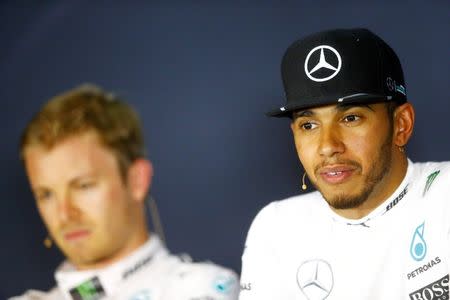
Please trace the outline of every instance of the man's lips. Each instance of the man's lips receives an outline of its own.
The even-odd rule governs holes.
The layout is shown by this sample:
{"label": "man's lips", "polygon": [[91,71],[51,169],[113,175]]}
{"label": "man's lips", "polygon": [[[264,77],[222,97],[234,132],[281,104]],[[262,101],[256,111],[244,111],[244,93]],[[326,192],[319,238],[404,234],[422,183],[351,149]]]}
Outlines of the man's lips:
{"label": "man's lips", "polygon": [[344,182],[350,177],[353,175],[356,169],[354,166],[342,165],[333,165],[329,166],[323,167],[318,170],[318,172],[320,176],[326,183],[333,184],[339,184]]}
{"label": "man's lips", "polygon": [[87,230],[82,229],[84,230],[76,230],[70,231],[64,234],[64,238],[68,241],[72,241],[80,239],[85,237],[89,235],[91,231]]}

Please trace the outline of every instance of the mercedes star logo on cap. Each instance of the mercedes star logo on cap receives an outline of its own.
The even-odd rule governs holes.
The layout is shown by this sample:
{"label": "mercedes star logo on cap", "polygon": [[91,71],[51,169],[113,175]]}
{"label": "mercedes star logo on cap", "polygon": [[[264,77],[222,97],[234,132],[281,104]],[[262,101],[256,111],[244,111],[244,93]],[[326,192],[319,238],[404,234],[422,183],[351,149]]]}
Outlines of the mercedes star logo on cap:
{"label": "mercedes star logo on cap", "polygon": [[[334,48],[327,45],[322,45],[316,47],[309,52],[306,58],[304,66],[305,72],[308,77],[312,80],[317,82],[321,82],[329,80],[336,76],[339,72],[341,68],[342,63],[340,54]],[[316,57],[316,55],[312,55],[318,51],[320,51],[319,61],[311,68],[309,68],[309,61],[312,57]],[[319,76],[316,72],[322,69],[330,70],[331,74]],[[337,61],[337,65],[333,66],[329,61]],[[330,50],[325,52],[325,49]]]}
{"label": "mercedes star logo on cap", "polygon": [[298,268],[297,275],[297,283],[301,290],[308,300],[322,300],[327,298],[330,294],[333,287],[333,274],[330,265],[326,261],[319,259],[315,259],[313,260],[306,261]]}

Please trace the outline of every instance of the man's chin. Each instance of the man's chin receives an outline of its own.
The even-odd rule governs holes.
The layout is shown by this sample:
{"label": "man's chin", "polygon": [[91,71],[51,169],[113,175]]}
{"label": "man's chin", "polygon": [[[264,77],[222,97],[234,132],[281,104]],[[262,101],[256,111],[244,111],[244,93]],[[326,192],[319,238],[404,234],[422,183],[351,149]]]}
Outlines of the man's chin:
{"label": "man's chin", "polygon": [[69,248],[64,249],[63,253],[65,257],[67,257],[69,261],[76,265],[84,265],[93,263],[98,260],[101,255],[95,251],[92,249],[77,247],[79,248]]}
{"label": "man's chin", "polygon": [[93,265],[97,263],[100,259],[99,257],[93,254],[85,254],[87,253],[80,254],[72,253],[71,255],[67,257],[72,264],[76,266],[84,266]]}
{"label": "man's chin", "polygon": [[326,195],[322,193],[322,195],[325,199],[329,206],[335,209],[352,209],[360,207],[366,200],[368,198],[364,195],[358,194],[343,193],[336,195],[337,194],[331,195]]}

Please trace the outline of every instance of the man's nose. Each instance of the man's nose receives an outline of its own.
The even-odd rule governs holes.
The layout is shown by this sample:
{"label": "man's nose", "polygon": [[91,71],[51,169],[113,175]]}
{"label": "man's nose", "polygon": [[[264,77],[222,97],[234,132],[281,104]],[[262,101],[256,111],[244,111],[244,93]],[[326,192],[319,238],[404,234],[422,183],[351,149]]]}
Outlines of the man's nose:
{"label": "man's nose", "polygon": [[69,196],[65,196],[60,202],[58,208],[58,216],[61,222],[65,223],[76,218],[79,214],[79,212],[77,208],[74,204],[71,197]]}
{"label": "man's nose", "polygon": [[319,145],[318,153],[322,156],[331,157],[337,154],[343,153],[345,149],[344,144],[342,140],[342,135],[336,127],[329,125],[325,126],[322,126],[321,131]]}

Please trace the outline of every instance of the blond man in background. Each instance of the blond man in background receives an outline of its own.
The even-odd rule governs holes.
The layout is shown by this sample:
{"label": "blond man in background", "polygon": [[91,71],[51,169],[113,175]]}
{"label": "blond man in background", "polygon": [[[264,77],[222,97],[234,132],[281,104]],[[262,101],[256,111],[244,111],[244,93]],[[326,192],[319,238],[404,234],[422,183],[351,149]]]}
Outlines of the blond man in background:
{"label": "blond man in background", "polygon": [[112,95],[93,85],[83,85],[56,97],[47,102],[27,126],[23,134],[20,147],[22,158],[39,213],[49,233],[48,244],[52,240],[67,258],[55,272],[56,286],[48,292],[30,290],[23,295],[11,299],[74,299],[136,299],[145,300],[190,299],[237,299],[237,277],[232,271],[210,263],[194,263],[170,254],[159,237],[148,230],[145,209],[145,203],[153,175],[152,163],[145,157],[141,125],[137,114],[126,104]]}

